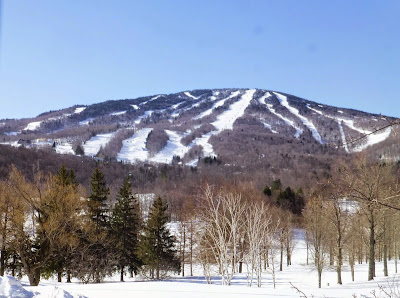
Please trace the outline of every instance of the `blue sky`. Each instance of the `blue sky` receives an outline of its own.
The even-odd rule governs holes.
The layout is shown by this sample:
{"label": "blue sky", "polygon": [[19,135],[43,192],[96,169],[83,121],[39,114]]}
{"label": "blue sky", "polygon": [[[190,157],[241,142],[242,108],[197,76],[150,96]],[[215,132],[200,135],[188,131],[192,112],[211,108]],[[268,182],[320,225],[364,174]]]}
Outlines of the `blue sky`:
{"label": "blue sky", "polygon": [[120,99],[195,89],[233,87],[270,89],[288,93],[326,104],[400,117],[400,1],[325,1],[211,0],[192,1],[78,0],[59,1],[47,0],[3,0],[1,16],[0,56],[0,118],[31,117],[45,111],[59,109],[78,104],[89,104],[110,99]]}

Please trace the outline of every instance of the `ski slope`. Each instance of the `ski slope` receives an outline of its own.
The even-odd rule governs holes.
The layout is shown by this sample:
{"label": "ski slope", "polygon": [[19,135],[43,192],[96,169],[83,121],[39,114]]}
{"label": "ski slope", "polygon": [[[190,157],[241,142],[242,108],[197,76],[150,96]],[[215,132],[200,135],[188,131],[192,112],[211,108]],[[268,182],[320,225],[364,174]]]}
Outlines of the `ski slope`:
{"label": "ski slope", "polygon": [[212,107],[209,109],[203,112],[197,116],[193,118],[195,120],[203,118],[209,115],[217,108],[224,105],[226,101],[239,95],[241,93],[238,91],[234,91],[236,92],[233,92],[227,97],[214,103]]}
{"label": "ski slope", "polygon": [[123,141],[123,145],[120,152],[118,153],[117,158],[118,161],[123,161],[127,162],[134,163],[138,161],[146,161],[148,157],[148,151],[146,148],[146,144],[147,138],[150,133],[153,129],[151,128],[144,128],[139,130],[130,138]]}
{"label": "ski slope", "polygon": [[325,144],[324,143],[321,137],[313,123],[308,119],[299,113],[299,111],[295,108],[289,105],[287,98],[287,97],[279,93],[275,92],[273,92],[281,103],[281,105],[288,109],[291,113],[300,119],[304,126],[305,126],[311,131],[312,135],[316,141],[317,141],[321,144]]}
{"label": "ski slope", "polygon": [[295,138],[299,138],[300,136],[303,132],[303,130],[296,125],[293,121],[287,118],[276,112],[276,110],[274,109],[272,104],[267,104],[267,108],[268,108],[270,112],[282,120],[289,126],[293,127],[296,131],[294,135]]}
{"label": "ski slope", "polygon": [[169,130],[165,130],[169,138],[165,147],[153,157],[149,159],[150,161],[158,163],[167,163],[167,164],[172,162],[174,156],[180,156],[181,158],[189,151],[189,147],[185,146],[181,143],[181,139],[188,133],[182,134],[180,134],[177,132]]}
{"label": "ski slope", "polygon": [[84,143],[86,144],[83,145],[84,151],[86,156],[90,156],[92,157],[97,155],[101,148],[108,144],[108,143],[114,135],[116,133],[114,132],[111,133],[99,134],[93,137]]}

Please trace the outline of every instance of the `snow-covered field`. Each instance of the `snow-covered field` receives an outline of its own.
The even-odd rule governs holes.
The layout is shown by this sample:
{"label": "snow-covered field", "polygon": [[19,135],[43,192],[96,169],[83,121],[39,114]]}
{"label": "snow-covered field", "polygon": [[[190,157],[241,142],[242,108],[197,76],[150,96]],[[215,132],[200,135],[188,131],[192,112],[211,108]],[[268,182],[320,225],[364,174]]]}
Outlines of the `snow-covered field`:
{"label": "snow-covered field", "polygon": [[[383,277],[383,264],[378,262],[376,266],[377,276],[374,281],[367,282],[367,264],[356,265],[355,282],[351,282],[351,274],[348,266],[343,266],[343,285],[336,285],[336,272],[334,268],[325,268],[322,275],[322,289],[317,288],[317,272],[312,264],[310,254],[310,265],[306,265],[306,248],[301,230],[297,234],[298,239],[293,254],[292,265],[288,267],[285,265],[282,272],[276,271],[276,288],[274,289],[271,275],[268,271],[263,274],[262,288],[247,287],[247,278],[245,273],[237,274],[234,278],[231,286],[221,286],[221,280],[216,273],[212,280],[212,284],[208,285],[202,275],[201,266],[194,266],[194,277],[181,277],[175,276],[163,281],[147,281],[140,279],[125,278],[126,282],[119,282],[118,274],[101,284],[84,284],[74,281],[70,284],[64,283],[58,283],[54,280],[42,280],[38,287],[29,287],[26,277],[22,279],[23,290],[13,278],[2,278],[0,284],[0,297],[141,297],[151,298],[155,297],[176,298],[187,298],[208,297],[212,298],[231,297],[302,297],[291,284],[296,287],[309,297],[373,297],[372,290],[376,291],[377,297],[388,297],[379,291],[379,286],[390,288],[397,287],[399,275],[394,275],[394,261],[389,262],[389,278]],[[189,274],[189,266],[186,264],[185,271]],[[14,296],[10,295],[15,292]]]}

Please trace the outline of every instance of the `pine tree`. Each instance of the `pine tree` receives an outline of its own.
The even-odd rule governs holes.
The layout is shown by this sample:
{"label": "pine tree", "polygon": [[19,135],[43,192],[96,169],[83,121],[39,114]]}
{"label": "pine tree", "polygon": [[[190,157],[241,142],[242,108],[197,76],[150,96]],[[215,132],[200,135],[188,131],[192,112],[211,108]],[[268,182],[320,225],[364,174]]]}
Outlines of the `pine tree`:
{"label": "pine tree", "polygon": [[137,270],[140,265],[137,255],[139,224],[139,206],[136,198],[132,194],[132,189],[128,176],[124,181],[119,191],[116,203],[113,210],[111,218],[112,235],[114,240],[113,243],[115,256],[116,256],[121,276],[121,281],[123,281],[124,271],[125,267],[129,267],[131,271],[137,272]]}
{"label": "pine tree", "polygon": [[107,188],[106,182],[104,178],[104,174],[97,168],[96,168],[92,175],[91,180],[91,194],[89,197],[88,206],[90,215],[92,219],[95,224],[97,229],[105,228],[109,226],[109,214],[108,216],[109,209],[107,203],[108,196],[110,192],[108,186]]}
{"label": "pine tree", "polygon": [[150,210],[148,220],[143,233],[140,238],[139,251],[139,255],[149,272],[150,276],[148,277],[159,279],[165,276],[166,273],[170,271],[180,272],[180,261],[176,255],[175,242],[175,237],[171,235],[169,230],[166,226],[168,221],[168,217],[166,213],[167,209],[167,205],[163,203],[161,198],[159,197],[153,204]]}
{"label": "pine tree", "polygon": [[111,238],[111,229],[109,217],[109,208],[107,202],[109,191],[104,178],[104,175],[97,167],[91,176],[91,193],[88,200],[88,215],[90,216],[93,227],[89,233],[82,235],[82,246],[87,247],[85,254],[81,255],[81,264],[84,268],[79,270],[78,275],[83,281],[88,282],[92,280],[95,282],[101,282],[106,275],[111,274],[114,263]]}

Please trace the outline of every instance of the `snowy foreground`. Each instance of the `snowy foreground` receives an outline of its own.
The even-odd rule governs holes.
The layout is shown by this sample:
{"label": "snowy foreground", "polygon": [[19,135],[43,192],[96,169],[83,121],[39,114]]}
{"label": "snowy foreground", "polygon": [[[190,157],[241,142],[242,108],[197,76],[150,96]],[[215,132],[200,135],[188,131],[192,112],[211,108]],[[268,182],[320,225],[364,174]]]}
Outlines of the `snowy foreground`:
{"label": "snowy foreground", "polygon": [[[212,286],[206,283],[200,267],[196,267],[195,277],[175,277],[162,281],[145,281],[126,278],[126,282],[119,282],[118,275],[101,284],[83,284],[76,282],[69,284],[43,279],[38,287],[29,287],[26,277],[22,281],[22,288],[18,282],[8,277],[2,279],[0,285],[0,297],[63,297],[67,298],[74,297],[144,297],[148,298],[157,297],[169,298],[226,297],[302,297],[289,283],[291,283],[309,297],[373,297],[372,291],[376,290],[376,297],[386,297],[380,292],[379,285],[388,288],[393,287],[394,278],[399,278],[393,274],[395,269],[393,261],[389,263],[389,278],[383,278],[383,264],[378,262],[376,270],[377,276],[374,281],[367,282],[367,264],[356,265],[355,282],[351,282],[350,267],[343,266],[343,286],[336,285],[336,273],[334,268],[325,268],[322,277],[322,289],[317,289],[317,273],[312,265],[306,265],[306,252],[304,240],[299,239],[294,250],[292,266],[284,267],[284,271],[276,273],[276,289],[273,288],[271,273],[264,273],[263,283],[261,288],[247,286],[246,274],[244,273],[235,277],[231,286],[222,286],[219,277],[214,277]],[[189,273],[189,266],[186,266],[186,273]]]}

